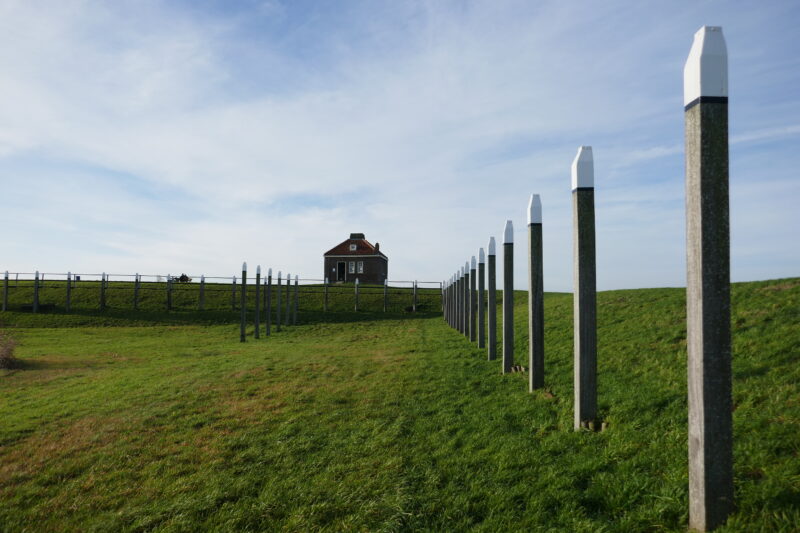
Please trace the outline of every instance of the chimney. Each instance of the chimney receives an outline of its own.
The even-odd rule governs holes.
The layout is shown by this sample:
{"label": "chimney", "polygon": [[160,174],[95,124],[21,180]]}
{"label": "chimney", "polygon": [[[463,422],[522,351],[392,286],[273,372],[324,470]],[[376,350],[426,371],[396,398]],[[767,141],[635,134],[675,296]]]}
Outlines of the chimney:
{"label": "chimney", "polygon": [[365,237],[364,233],[351,233],[350,235],[350,239],[352,240],[357,239],[365,239]]}
{"label": "chimney", "polygon": [[379,250],[379,246],[380,246],[378,242],[376,242],[374,247],[376,252],[380,251]]}

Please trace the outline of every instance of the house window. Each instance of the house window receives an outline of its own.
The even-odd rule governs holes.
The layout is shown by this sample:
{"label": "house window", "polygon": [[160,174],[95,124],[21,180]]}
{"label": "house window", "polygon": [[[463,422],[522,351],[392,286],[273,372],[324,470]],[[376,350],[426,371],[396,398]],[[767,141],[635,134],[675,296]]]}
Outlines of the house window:
{"label": "house window", "polygon": [[364,273],[364,265],[363,261],[359,261],[357,266],[358,270],[358,273]]}
{"label": "house window", "polygon": [[357,249],[357,245],[355,244],[350,244],[349,248],[351,252],[352,251],[356,251]]}
{"label": "house window", "polygon": [[349,262],[349,272],[350,274],[354,274],[355,272],[355,262]]}

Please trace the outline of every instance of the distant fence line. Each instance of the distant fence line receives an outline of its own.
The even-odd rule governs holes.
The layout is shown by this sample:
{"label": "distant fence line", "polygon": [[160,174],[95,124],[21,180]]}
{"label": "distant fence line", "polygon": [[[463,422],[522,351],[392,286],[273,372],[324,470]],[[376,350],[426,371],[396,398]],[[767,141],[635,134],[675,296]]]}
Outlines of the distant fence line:
{"label": "distant fence line", "polygon": [[[29,312],[120,309],[162,311],[241,311],[242,276],[227,276],[93,273],[13,272],[5,271],[2,280],[2,311],[13,310]],[[322,279],[292,277],[290,288],[284,275],[279,277],[266,275],[261,278],[259,289],[255,287],[253,275],[246,280],[245,305],[247,312],[256,308],[256,292],[259,299],[259,308],[266,310],[268,297],[275,301],[275,315],[279,299],[285,307],[291,297],[296,308],[291,313],[295,323],[297,312],[341,312],[345,311],[394,312],[441,311],[441,283],[428,281],[388,280],[385,285],[330,283]],[[283,320],[286,320],[286,310],[282,310]]]}

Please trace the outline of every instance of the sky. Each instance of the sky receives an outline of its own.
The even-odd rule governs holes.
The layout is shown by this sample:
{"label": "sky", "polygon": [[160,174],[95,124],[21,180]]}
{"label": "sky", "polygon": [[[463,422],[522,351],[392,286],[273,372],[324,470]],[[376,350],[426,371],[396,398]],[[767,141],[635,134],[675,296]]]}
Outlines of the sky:
{"label": "sky", "polygon": [[730,135],[731,275],[733,282],[800,276],[800,38],[800,3],[696,1],[350,1],[0,1],[0,271],[95,272],[229,276],[237,273],[243,261],[314,279],[323,278],[322,253],[359,231],[388,255],[390,280],[446,280],[494,235],[500,244],[506,219],[513,220],[516,240],[515,287],[526,288],[528,195],[540,193],[543,205],[544,285],[546,291],[572,291],[572,253],[570,167],[579,145],[591,145],[594,151],[598,290],[686,285],[682,70],[695,33],[702,25],[722,25],[729,51]]}

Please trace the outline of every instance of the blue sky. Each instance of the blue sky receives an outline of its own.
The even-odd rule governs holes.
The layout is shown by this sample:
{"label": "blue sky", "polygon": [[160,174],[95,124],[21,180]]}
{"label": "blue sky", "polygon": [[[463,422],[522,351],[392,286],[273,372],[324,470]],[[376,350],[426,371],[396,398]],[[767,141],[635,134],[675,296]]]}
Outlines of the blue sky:
{"label": "blue sky", "polygon": [[0,177],[1,271],[234,274],[243,260],[312,278],[322,277],[322,253],[354,232],[363,232],[390,256],[390,279],[443,280],[502,229],[507,217],[515,222],[517,246],[516,286],[525,286],[525,212],[530,192],[542,194],[546,290],[571,291],[572,267],[570,165],[579,144],[594,146],[599,289],[685,285],[682,69],[696,30],[704,24],[723,26],[729,50],[732,279],[751,280],[800,275],[800,179],[800,43],[798,2],[376,2],[161,2],[87,1],[42,2],[0,1]]}

